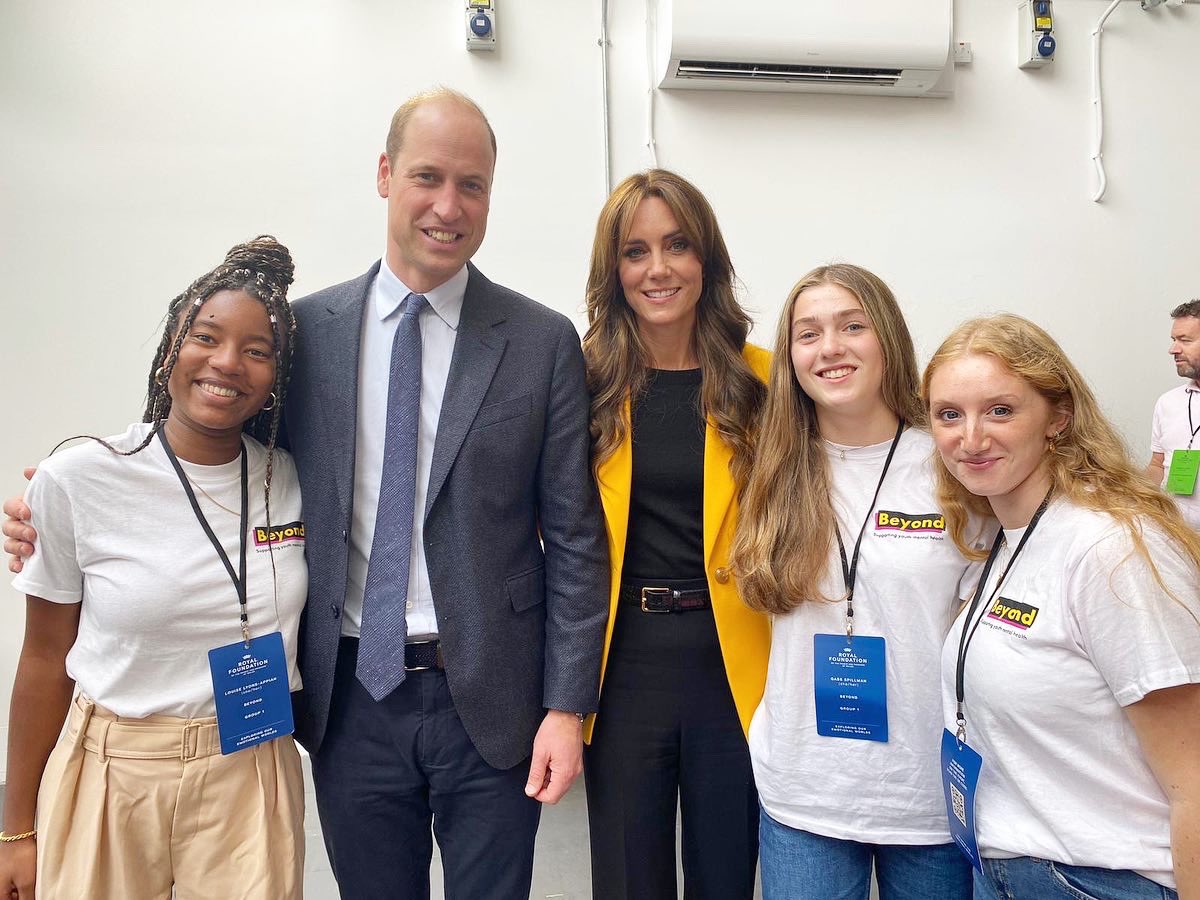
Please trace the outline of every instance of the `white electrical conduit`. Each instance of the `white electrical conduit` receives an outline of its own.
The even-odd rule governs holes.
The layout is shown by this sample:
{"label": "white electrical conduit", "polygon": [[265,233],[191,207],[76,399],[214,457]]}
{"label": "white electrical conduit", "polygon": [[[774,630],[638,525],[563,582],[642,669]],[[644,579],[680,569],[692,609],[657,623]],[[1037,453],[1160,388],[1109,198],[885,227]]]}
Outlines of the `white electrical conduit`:
{"label": "white electrical conduit", "polygon": [[656,37],[656,26],[654,14],[655,8],[655,0],[645,0],[645,7],[646,17],[645,24],[646,46],[647,88],[647,98],[646,143],[649,153],[651,167],[658,167],[655,135],[654,111],[655,85],[655,61],[654,57]]}
{"label": "white electrical conduit", "polygon": [[605,196],[612,192],[612,173],[610,127],[609,78],[609,49],[610,43],[608,35],[608,0],[601,0],[601,31],[598,43],[601,51],[602,105],[603,151],[605,179]]}
{"label": "white electrical conduit", "polygon": [[1097,176],[1097,188],[1092,198],[1093,202],[1099,202],[1106,192],[1107,180],[1102,158],[1103,134],[1103,111],[1101,77],[1101,36],[1105,22],[1123,0],[1113,0],[1100,18],[1092,32],[1092,99],[1094,119],[1094,135],[1092,159]]}

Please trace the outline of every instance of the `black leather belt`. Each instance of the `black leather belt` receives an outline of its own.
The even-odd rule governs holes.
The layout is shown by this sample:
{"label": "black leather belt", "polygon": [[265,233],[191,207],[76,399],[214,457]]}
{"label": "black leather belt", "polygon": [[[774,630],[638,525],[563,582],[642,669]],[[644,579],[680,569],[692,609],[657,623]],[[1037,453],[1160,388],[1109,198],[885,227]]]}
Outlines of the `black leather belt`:
{"label": "black leather belt", "polygon": [[426,640],[410,642],[405,644],[405,672],[433,670],[444,670],[444,662],[439,639]]}
{"label": "black leather belt", "polygon": [[708,588],[681,590],[665,587],[646,586],[639,588],[622,585],[619,595],[624,602],[639,606],[644,613],[661,613],[684,612],[706,609],[712,606]]}

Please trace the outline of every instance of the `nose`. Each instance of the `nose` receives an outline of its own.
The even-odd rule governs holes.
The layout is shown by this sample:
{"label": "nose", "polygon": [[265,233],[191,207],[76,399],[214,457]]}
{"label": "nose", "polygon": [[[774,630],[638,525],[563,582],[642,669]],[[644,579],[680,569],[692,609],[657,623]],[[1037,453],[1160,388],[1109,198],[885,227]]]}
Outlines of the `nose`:
{"label": "nose", "polygon": [[461,206],[457,188],[451,181],[447,180],[439,188],[434,199],[433,211],[443,223],[448,223],[454,221],[460,216]]}
{"label": "nose", "polygon": [[1174,356],[1179,354],[1182,352],[1182,348],[1178,340],[1173,340],[1169,346],[1168,354]]}
{"label": "nose", "polygon": [[963,450],[968,453],[975,454],[983,452],[987,448],[988,438],[983,423],[979,418],[971,416],[966,418],[963,429],[961,442]]}
{"label": "nose", "polygon": [[208,362],[212,368],[223,373],[233,373],[239,371],[243,362],[243,357],[239,348],[233,342],[227,341],[213,348]]}
{"label": "nose", "polygon": [[835,357],[841,354],[844,349],[844,343],[843,336],[840,329],[833,328],[825,331],[821,337],[820,346],[821,355],[827,357]]}
{"label": "nose", "polygon": [[650,278],[662,278],[669,274],[669,265],[665,254],[659,249],[651,249],[648,254],[648,266],[647,273]]}

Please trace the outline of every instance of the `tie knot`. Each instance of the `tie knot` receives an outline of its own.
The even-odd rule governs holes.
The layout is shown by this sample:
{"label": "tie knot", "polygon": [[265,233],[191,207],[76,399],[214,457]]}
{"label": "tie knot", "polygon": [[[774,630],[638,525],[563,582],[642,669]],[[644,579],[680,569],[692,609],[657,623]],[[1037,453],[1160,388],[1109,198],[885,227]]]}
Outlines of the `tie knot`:
{"label": "tie knot", "polygon": [[419,314],[422,309],[427,303],[427,298],[422,294],[411,292],[402,303],[401,312],[404,316]]}

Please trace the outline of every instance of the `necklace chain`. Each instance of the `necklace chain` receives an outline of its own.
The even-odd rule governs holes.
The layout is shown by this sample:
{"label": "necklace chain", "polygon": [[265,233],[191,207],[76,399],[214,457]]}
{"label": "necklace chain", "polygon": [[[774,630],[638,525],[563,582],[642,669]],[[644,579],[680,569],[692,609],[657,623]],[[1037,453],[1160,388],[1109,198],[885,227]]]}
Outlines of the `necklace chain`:
{"label": "necklace chain", "polygon": [[240,517],[241,513],[228,508],[213,497],[200,485],[188,478],[189,483],[204,496],[210,501],[222,510],[232,515]]}

